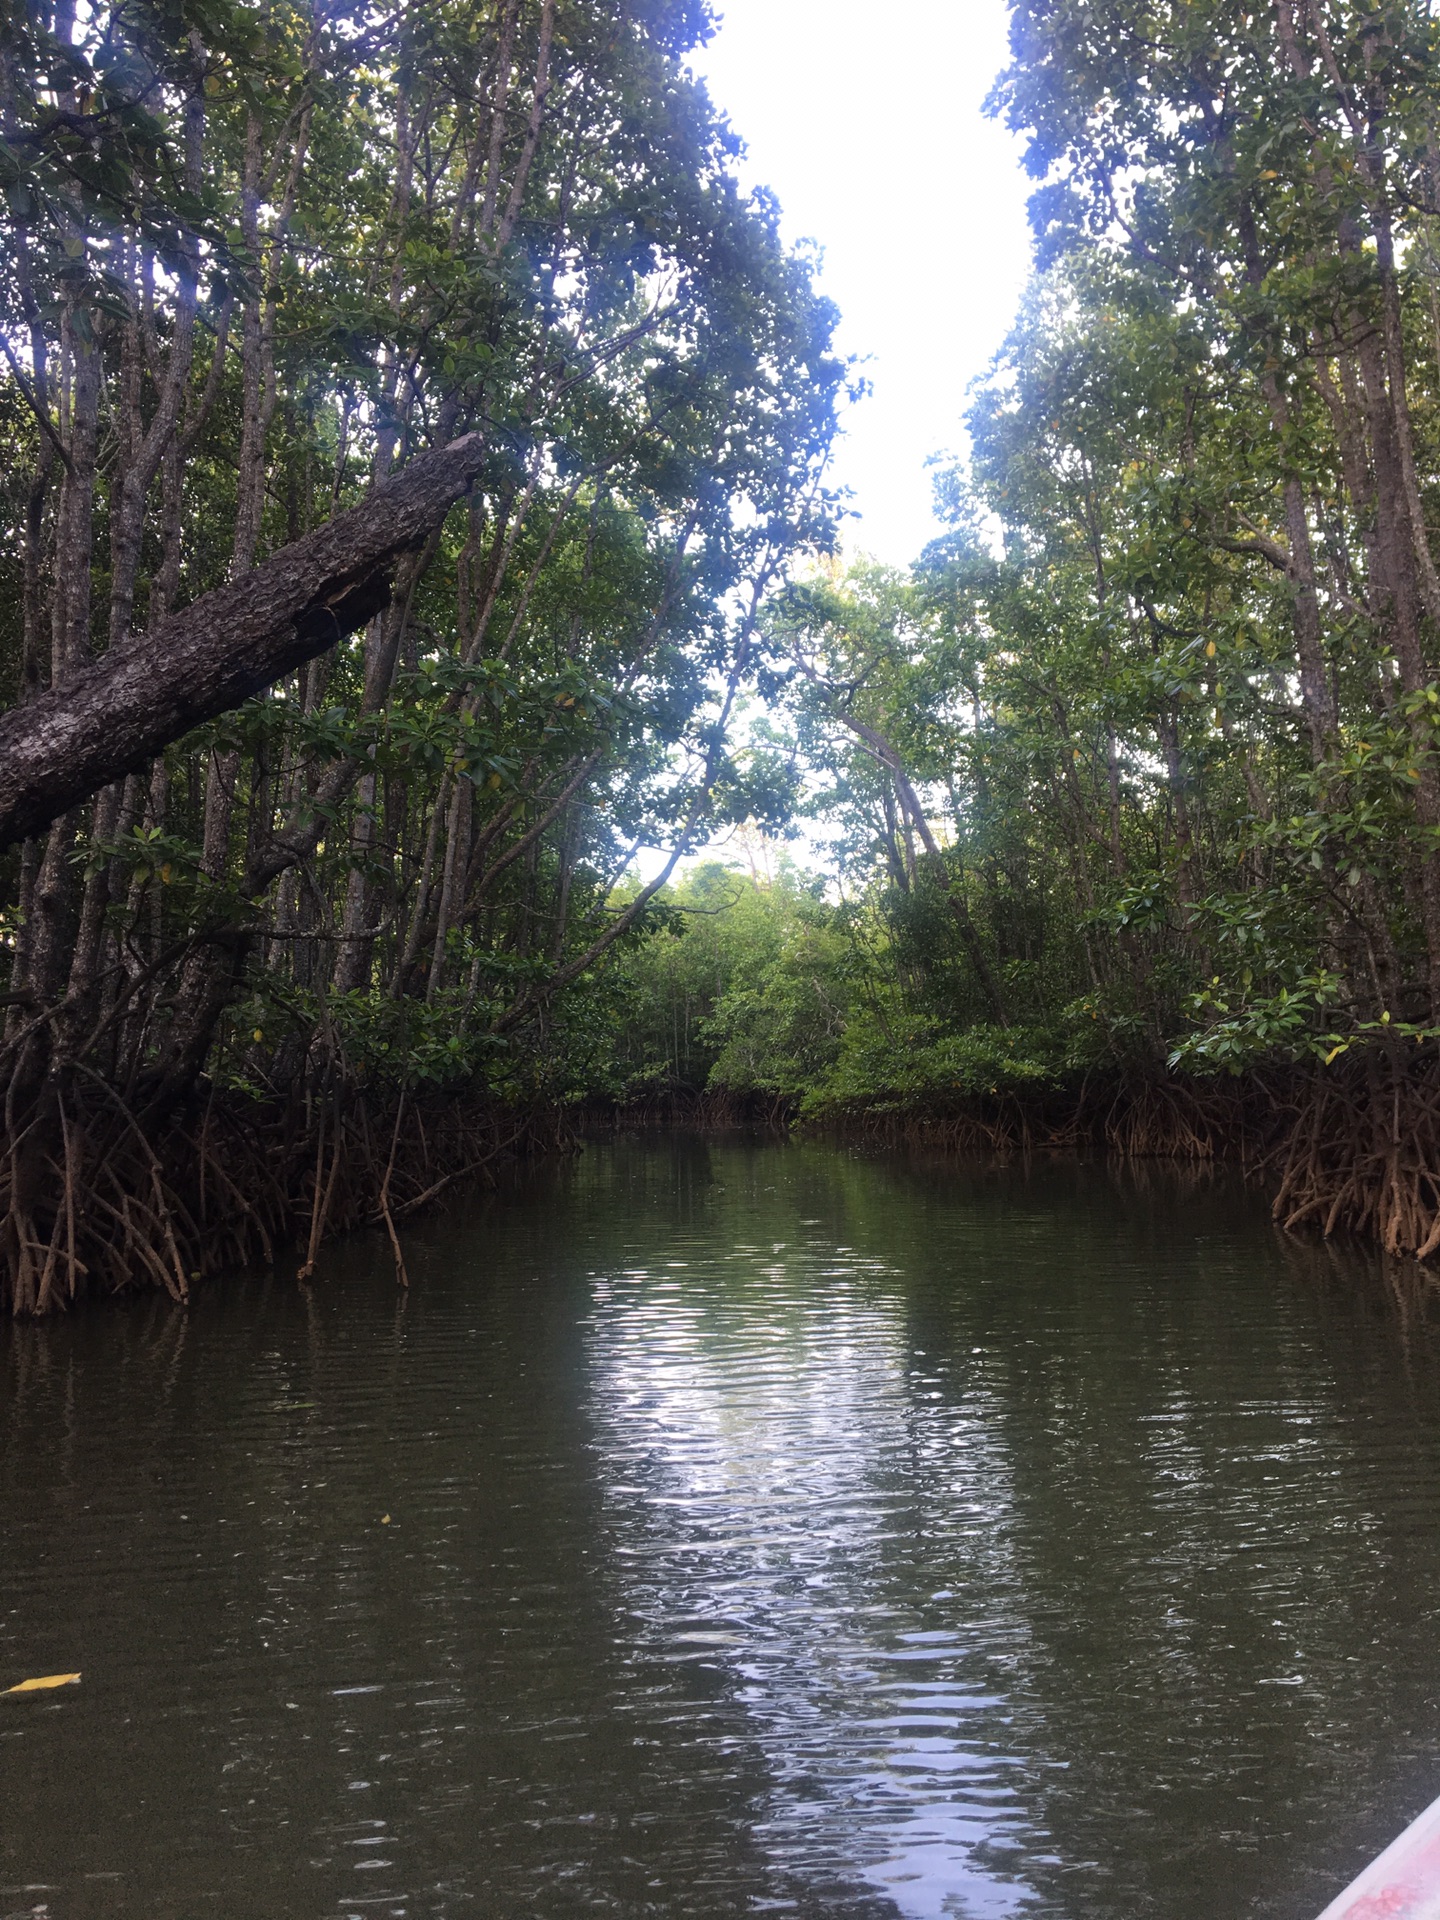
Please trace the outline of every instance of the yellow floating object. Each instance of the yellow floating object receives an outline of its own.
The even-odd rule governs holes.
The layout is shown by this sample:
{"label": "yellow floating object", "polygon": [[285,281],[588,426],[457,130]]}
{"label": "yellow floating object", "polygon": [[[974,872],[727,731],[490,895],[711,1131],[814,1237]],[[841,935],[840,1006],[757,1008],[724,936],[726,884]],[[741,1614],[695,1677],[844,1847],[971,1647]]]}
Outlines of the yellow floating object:
{"label": "yellow floating object", "polygon": [[79,1683],[82,1675],[78,1672],[31,1678],[5,1690],[8,1695],[22,1694],[53,1689]]}

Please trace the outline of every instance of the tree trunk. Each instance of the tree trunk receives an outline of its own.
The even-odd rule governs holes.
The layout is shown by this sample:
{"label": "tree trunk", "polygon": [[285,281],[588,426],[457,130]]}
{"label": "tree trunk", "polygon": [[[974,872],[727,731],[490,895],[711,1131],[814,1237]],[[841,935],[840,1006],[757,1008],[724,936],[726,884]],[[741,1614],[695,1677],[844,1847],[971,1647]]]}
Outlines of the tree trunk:
{"label": "tree trunk", "polygon": [[390,574],[403,552],[420,545],[477,475],[484,457],[483,436],[474,433],[421,457],[359,505],[274,556],[239,581],[205,595],[119,655],[110,655],[0,720],[0,846],[32,834],[119,776],[135,770],[194,726],[230,710],[361,626],[389,599]]}

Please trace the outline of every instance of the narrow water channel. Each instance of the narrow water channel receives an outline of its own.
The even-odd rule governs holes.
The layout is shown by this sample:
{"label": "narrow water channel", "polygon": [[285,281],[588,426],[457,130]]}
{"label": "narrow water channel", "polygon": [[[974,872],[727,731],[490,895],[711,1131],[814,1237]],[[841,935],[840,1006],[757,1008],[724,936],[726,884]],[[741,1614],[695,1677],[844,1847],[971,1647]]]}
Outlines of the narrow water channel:
{"label": "narrow water channel", "polygon": [[0,1333],[0,1683],[79,1668],[78,1688],[0,1701],[0,1917],[287,1920],[326,1916],[798,1915],[849,1920],[1038,1915],[1077,1920],[1306,1920],[1440,1788],[1440,1336],[1422,1287],[1373,1261],[1286,1244],[1242,1189],[1174,1172],[920,1164],[823,1148],[669,1141],[602,1146],[415,1234],[410,1295],[398,1297],[383,1244],[359,1239],[332,1252],[314,1287],[251,1279],[208,1290],[188,1314],[154,1301]]}

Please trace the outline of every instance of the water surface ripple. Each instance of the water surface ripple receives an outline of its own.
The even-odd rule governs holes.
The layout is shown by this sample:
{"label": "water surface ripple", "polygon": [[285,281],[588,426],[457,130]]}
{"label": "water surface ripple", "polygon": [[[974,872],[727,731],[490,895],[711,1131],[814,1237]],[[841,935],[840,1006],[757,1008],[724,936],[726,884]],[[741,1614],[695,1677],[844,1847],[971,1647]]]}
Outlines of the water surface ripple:
{"label": "water surface ripple", "polygon": [[824,1148],[672,1141],[602,1147],[415,1234],[410,1296],[397,1298],[383,1248],[363,1239],[334,1250],[315,1287],[248,1279],[208,1291],[187,1315],[158,1301],[0,1333],[0,1681],[82,1668],[80,1688],[0,1702],[0,1920],[492,1916],[787,1914],[857,1920],[1034,1915],[1090,1920],[1304,1920],[1440,1786],[1440,1347],[1426,1284],[1377,1262],[1286,1243],[1233,1183],[1164,1171],[924,1165]]}

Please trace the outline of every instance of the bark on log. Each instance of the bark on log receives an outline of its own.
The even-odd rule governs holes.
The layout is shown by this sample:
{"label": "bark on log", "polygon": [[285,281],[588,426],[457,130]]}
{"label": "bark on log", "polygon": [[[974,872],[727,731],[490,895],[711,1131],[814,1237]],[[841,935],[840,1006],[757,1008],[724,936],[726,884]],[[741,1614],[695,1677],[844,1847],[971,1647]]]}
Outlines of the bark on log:
{"label": "bark on log", "polygon": [[485,454],[482,435],[473,433],[417,458],[358,505],[285,548],[232,584],[213,590],[139,639],[81,671],[61,689],[48,691],[0,718],[0,846],[28,837],[117,778],[138,769],[191,728],[238,705],[361,626],[388,602],[391,573],[402,552],[417,547],[477,476]]}

